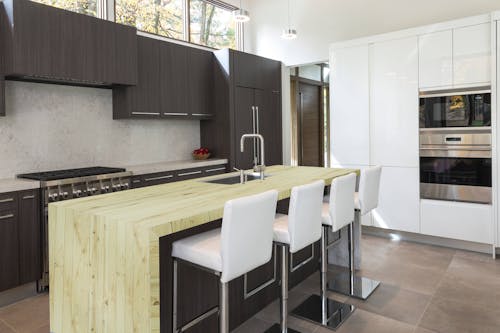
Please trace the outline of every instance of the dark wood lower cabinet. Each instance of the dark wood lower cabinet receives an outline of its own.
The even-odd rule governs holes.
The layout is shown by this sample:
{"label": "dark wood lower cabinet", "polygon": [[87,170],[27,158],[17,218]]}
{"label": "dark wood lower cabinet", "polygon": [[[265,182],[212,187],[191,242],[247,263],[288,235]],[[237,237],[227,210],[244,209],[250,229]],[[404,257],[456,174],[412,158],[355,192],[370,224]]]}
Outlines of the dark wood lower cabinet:
{"label": "dark wood lower cabinet", "polygon": [[19,271],[20,279],[19,284],[22,285],[39,279],[41,275],[41,241],[40,232],[41,228],[40,221],[40,196],[38,190],[24,191],[19,193],[19,217],[18,221],[19,229]]}
{"label": "dark wood lower cabinet", "polygon": [[0,288],[1,291],[15,287],[19,285],[19,269],[18,260],[19,256],[18,237],[17,210],[11,209],[13,210],[8,210],[0,211]]}
{"label": "dark wood lower cabinet", "polygon": [[[279,297],[279,286],[281,273],[280,248],[276,245],[271,261],[247,274],[247,285],[245,291],[245,277],[240,277],[230,282],[229,287],[229,298],[230,328],[234,329]],[[213,274],[185,263],[180,262],[178,267],[178,327],[184,325],[193,319],[218,305],[219,278]],[[221,227],[221,220],[167,236],[160,239],[160,301],[161,333],[172,333],[172,312],[173,264],[171,255],[172,243],[177,240],[196,234]],[[314,258],[289,274],[290,289],[305,279],[319,269],[319,241],[314,246]],[[218,318],[216,314],[207,318],[186,332],[192,333],[218,333]],[[299,260],[308,258],[313,254],[310,246],[292,256],[297,266]],[[288,199],[278,202],[278,212],[287,211]],[[254,294],[245,296],[269,281],[274,281]]]}

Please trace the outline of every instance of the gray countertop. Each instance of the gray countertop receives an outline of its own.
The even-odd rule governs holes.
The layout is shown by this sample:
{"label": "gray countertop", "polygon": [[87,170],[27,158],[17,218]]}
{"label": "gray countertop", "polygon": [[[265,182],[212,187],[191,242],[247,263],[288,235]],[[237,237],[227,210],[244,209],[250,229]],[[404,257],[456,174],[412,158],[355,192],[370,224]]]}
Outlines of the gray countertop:
{"label": "gray countertop", "polygon": [[165,172],[184,169],[206,167],[218,165],[227,164],[229,160],[225,159],[209,159],[207,160],[193,160],[175,161],[156,163],[138,165],[130,166],[122,166],[128,170],[126,171],[131,171],[135,175],[140,175],[161,172]]}
{"label": "gray countertop", "polygon": [[11,178],[13,179],[0,179],[0,193],[14,192],[17,191],[28,190],[38,188],[40,187],[40,183],[39,181]]}

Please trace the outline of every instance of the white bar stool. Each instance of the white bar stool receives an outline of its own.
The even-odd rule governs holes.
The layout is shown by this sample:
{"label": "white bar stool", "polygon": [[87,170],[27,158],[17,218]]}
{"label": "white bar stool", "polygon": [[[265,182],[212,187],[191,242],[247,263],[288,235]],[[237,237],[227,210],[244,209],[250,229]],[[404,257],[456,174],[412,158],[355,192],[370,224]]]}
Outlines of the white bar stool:
{"label": "white bar stool", "polygon": [[289,253],[295,253],[317,242],[321,237],[321,213],[324,188],[324,181],[320,180],[310,184],[292,188],[288,215],[277,214],[274,226],[274,242],[281,247],[281,277],[280,300],[280,323],[272,326],[265,332],[296,333],[300,333],[287,327],[288,321],[288,279]]}
{"label": "white bar stool", "polygon": [[328,298],[326,294],[327,288],[328,248],[336,243],[327,244],[328,228],[332,228],[332,232],[336,232],[348,225],[351,225],[354,220],[354,202],[352,199],[355,193],[356,181],[356,174],[351,174],[336,178],[332,182],[330,193],[329,203],[323,203],[322,222],[321,249],[321,256],[320,295],[312,295],[292,311],[292,315],[335,330],[353,313],[355,307],[349,304],[338,302]]}
{"label": "white bar stool", "polygon": [[[228,201],[225,205],[221,229],[216,229],[179,240],[172,244],[173,270],[173,332],[175,333],[187,330],[214,313],[219,312],[219,332],[224,333],[229,332],[229,306],[228,283],[232,280],[270,261],[272,256],[273,244],[273,226],[276,210],[278,192],[273,190],[264,193]],[[181,327],[177,327],[177,266],[179,260],[211,272],[220,277],[219,296],[219,306],[214,308],[203,314]]]}
{"label": "white bar stool", "polygon": [[[354,247],[353,224],[351,223],[349,227],[349,272],[341,274],[337,274],[334,279],[329,281],[328,286],[329,290],[364,300],[366,300],[380,284],[380,282],[356,275],[354,265]],[[361,171],[359,187],[359,192],[355,193],[354,197],[355,215],[356,220],[360,222],[362,216],[370,212],[378,206],[380,180],[382,168],[379,166],[368,168]]]}

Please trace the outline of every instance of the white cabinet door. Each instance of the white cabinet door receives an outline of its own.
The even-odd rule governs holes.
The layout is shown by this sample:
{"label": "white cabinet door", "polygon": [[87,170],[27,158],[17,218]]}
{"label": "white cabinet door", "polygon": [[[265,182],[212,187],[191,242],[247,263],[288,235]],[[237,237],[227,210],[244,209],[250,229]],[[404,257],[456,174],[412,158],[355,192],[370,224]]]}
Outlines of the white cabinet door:
{"label": "white cabinet door", "polygon": [[419,168],[401,168],[383,167],[382,171],[379,198],[379,205],[372,213],[373,226],[383,228],[416,233],[420,232],[419,205],[420,201],[419,194]]}
{"label": "white cabinet door", "polygon": [[454,84],[459,86],[468,85],[476,85],[489,84],[491,80],[491,37],[490,22],[483,24],[466,27],[454,29],[453,34],[453,60]]}
{"label": "white cabinet door", "polygon": [[421,232],[428,235],[482,243],[491,244],[493,239],[492,234],[492,206],[479,204],[453,202],[449,201],[421,200]]}
{"label": "white cabinet door", "polygon": [[330,65],[332,72],[330,76],[331,96],[331,126],[331,164],[369,165],[369,56],[368,45],[360,46],[332,51],[330,58]]}
{"label": "white cabinet door", "polygon": [[370,82],[371,98],[370,131],[370,155],[372,165],[404,167],[418,167],[418,143],[419,137],[418,133],[419,125],[418,112],[419,108],[418,91],[418,48],[417,37],[403,39],[371,44]]}
{"label": "white cabinet door", "polygon": [[419,87],[423,89],[439,87],[448,88],[452,86],[453,82],[453,64],[452,60],[453,50],[453,35],[452,30],[447,30],[419,36]]}

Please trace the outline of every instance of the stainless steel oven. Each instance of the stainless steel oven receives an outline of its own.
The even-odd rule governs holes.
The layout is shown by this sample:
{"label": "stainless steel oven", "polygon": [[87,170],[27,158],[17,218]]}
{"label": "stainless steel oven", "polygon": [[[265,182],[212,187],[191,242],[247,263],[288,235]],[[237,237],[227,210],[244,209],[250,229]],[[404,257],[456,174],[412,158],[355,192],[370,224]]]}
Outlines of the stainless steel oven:
{"label": "stainless steel oven", "polygon": [[489,86],[481,89],[471,90],[458,90],[448,91],[422,92],[420,95],[420,102],[419,117],[420,128],[426,128],[487,127],[491,127],[491,91]]}
{"label": "stainless steel oven", "polygon": [[487,129],[477,129],[460,130],[444,128],[446,129],[420,130],[420,198],[492,204],[492,172],[491,131]]}

